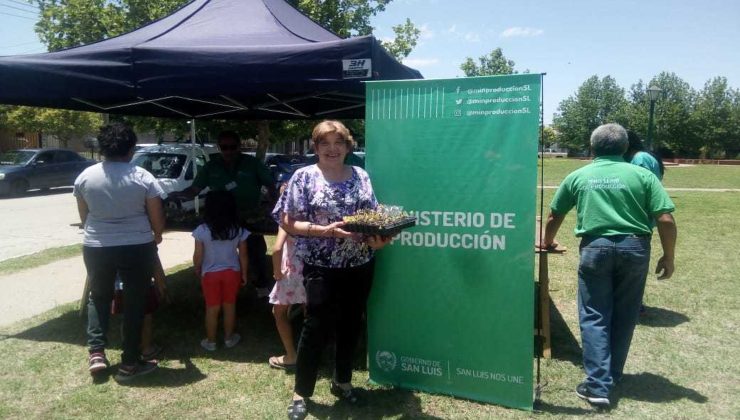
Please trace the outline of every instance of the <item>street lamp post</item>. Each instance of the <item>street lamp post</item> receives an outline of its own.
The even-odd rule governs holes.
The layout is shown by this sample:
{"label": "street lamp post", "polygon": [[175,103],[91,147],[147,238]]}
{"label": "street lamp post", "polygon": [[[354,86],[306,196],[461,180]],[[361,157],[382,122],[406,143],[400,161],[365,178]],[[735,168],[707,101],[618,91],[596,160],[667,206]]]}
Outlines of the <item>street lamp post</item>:
{"label": "street lamp post", "polygon": [[662,91],[659,87],[652,85],[647,90],[648,97],[650,101],[648,129],[646,144],[647,149],[652,150],[653,133],[654,125],[654,115],[655,103],[659,97]]}

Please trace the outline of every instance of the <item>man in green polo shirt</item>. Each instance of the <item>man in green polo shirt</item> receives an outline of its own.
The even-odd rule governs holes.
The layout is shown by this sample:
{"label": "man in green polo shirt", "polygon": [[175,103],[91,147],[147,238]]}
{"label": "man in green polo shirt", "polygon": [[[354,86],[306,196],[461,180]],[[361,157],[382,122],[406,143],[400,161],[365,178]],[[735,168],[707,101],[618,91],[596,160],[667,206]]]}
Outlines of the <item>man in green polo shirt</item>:
{"label": "man in green polo shirt", "polygon": [[241,153],[241,144],[238,134],[232,131],[222,131],[217,138],[220,155],[213,156],[197,174],[192,185],[179,194],[191,198],[207,187],[211,190],[232,192],[236,198],[242,221],[247,229],[252,232],[247,240],[249,265],[256,278],[254,285],[260,297],[268,296],[269,292],[266,261],[266,244],[263,235],[253,233],[251,227],[261,222],[264,215],[260,214],[260,207],[261,187],[267,187],[271,198],[276,198],[275,181],[269,170],[260,160],[255,157]]}
{"label": "man in green polo shirt", "polygon": [[569,174],[559,187],[551,204],[551,211],[546,226],[543,248],[556,247],[555,236],[566,215],[572,208],[576,208],[576,236],[581,238],[578,277],[578,306],[586,380],[576,387],[577,396],[595,405],[609,405],[609,394],[622,375],[632,336],[638,317],[649,266],[652,220],[656,220],[664,254],[655,267],[660,279],[670,278],[674,270],[674,254],[677,232],[675,222],[671,214],[675,207],[656,176],[646,169],[627,163],[622,157],[628,146],[627,131],[617,124],[605,124],[594,130],[590,139],[595,158],[592,163]]}

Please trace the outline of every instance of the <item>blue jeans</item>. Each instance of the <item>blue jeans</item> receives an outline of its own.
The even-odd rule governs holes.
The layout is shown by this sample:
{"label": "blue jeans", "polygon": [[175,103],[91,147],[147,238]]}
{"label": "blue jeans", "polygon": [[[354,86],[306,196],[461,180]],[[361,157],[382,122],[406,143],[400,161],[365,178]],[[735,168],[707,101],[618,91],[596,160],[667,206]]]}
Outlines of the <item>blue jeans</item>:
{"label": "blue jeans", "polygon": [[650,254],[650,236],[619,235],[606,237],[583,237],[580,246],[580,260],[578,274],[578,308],[583,350],[583,362],[586,375],[586,385],[593,394],[600,396],[608,396],[615,383],[621,379],[633,332],[637,322],[648,270]]}

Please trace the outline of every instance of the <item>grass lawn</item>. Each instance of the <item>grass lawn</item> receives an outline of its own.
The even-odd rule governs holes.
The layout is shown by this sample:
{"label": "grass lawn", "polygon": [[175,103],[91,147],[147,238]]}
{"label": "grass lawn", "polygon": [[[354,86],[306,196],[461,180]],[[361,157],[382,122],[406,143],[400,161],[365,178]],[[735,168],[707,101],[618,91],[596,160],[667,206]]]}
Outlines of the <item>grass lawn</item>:
{"label": "grass lawn", "polygon": [[[553,358],[542,362],[543,381],[547,382],[536,414],[444,396],[365,385],[367,374],[364,357],[357,357],[354,384],[367,386],[370,406],[358,411],[336,403],[328,391],[330,372],[326,367],[321,373],[311,413],[320,418],[558,418],[572,415],[623,418],[739,418],[740,337],[734,329],[740,322],[740,295],[737,291],[740,263],[732,251],[740,241],[740,193],[673,192],[679,233],[676,273],[672,279],[658,282],[651,274],[644,300],[649,309],[636,331],[624,379],[613,395],[615,406],[610,412],[596,412],[574,396],[574,387],[582,379],[578,327],[575,308],[575,271],[577,264],[577,240],[572,235],[574,215],[569,214],[558,238],[570,251],[563,255],[550,257],[551,291],[553,302]],[[85,327],[73,305],[64,305],[37,317],[0,329],[0,412],[0,418],[136,418],[175,417],[284,418],[293,383],[293,376],[268,368],[267,358],[282,351],[268,305],[245,292],[238,304],[239,330],[245,341],[234,349],[207,353],[197,345],[203,334],[203,307],[198,284],[190,268],[183,266],[168,273],[173,301],[159,310],[155,320],[155,339],[165,347],[160,371],[129,386],[119,386],[109,375],[94,383],[86,372]],[[696,186],[712,188],[726,167],[707,167],[696,174]],[[109,355],[115,365],[119,360],[119,324],[116,319],[110,327],[112,341]],[[553,170],[563,176],[577,161],[567,161]],[[654,240],[653,267],[660,251],[657,236]],[[555,191],[547,190],[547,203]],[[556,185],[560,179],[554,179],[545,185]]]}
{"label": "grass lawn", "polygon": [[[740,189],[740,165],[688,165],[684,166],[667,166],[663,181],[665,187],[700,188],[723,188]],[[572,171],[588,164],[589,160],[550,158],[544,159],[545,165],[544,186],[557,186],[564,177]],[[538,184],[540,178],[538,174]]]}

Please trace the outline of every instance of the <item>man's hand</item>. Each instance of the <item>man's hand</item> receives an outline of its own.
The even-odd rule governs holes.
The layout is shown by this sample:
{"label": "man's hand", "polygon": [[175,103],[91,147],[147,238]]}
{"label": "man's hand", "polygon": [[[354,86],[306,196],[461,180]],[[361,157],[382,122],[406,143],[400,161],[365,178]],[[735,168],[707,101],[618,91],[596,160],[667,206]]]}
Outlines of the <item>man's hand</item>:
{"label": "man's hand", "polygon": [[242,273],[241,276],[241,286],[246,286],[247,282],[248,282],[248,278],[247,273]]}
{"label": "man's hand", "polygon": [[159,245],[162,241],[163,240],[162,235],[163,234],[159,234],[155,233],[154,236],[154,242]]}
{"label": "man's hand", "polygon": [[663,256],[658,261],[655,272],[658,276],[658,280],[669,279],[672,275],[675,269],[674,265],[674,261]]}

